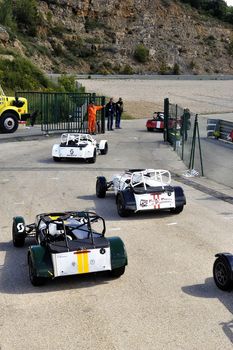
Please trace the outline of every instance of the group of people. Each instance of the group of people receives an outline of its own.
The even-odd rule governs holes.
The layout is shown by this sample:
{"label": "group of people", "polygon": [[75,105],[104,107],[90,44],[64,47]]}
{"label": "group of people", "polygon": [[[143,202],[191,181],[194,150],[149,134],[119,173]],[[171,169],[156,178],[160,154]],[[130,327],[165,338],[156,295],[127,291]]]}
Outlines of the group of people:
{"label": "group of people", "polygon": [[114,123],[114,116],[115,118],[115,128],[117,129],[121,129],[121,118],[123,110],[123,101],[121,97],[116,103],[112,97],[109,101],[106,105],[102,106],[98,106],[94,104],[94,101],[91,101],[88,107],[88,129],[89,133],[94,134],[96,133],[96,115],[97,111],[102,109],[105,108],[105,114],[107,121],[107,130],[115,130],[113,129]]}

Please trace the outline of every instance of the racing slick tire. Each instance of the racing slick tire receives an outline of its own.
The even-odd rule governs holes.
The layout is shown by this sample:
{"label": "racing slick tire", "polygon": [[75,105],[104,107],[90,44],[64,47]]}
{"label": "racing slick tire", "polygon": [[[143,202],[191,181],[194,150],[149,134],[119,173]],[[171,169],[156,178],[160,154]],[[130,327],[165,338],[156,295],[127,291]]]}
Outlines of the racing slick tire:
{"label": "racing slick tire", "polygon": [[100,151],[101,155],[106,155],[108,152],[108,144],[106,141],[104,149],[101,149]]}
{"label": "racing slick tire", "polygon": [[153,131],[153,128],[151,128],[147,127],[147,131],[149,132]]}
{"label": "racing slick tire", "polygon": [[31,254],[29,254],[28,258],[29,274],[30,281],[33,286],[41,286],[45,284],[47,280],[45,277],[40,277],[36,276],[35,271],[35,270],[31,256]]}
{"label": "racing slick tire", "polygon": [[89,163],[95,163],[96,161],[96,150],[95,148],[93,155],[94,156],[88,159]]}
{"label": "racing slick tire", "polygon": [[0,118],[0,130],[4,133],[14,133],[18,128],[18,119],[16,115],[10,112],[5,112]]}
{"label": "racing slick tire", "polygon": [[25,235],[26,237],[25,230],[25,222],[23,218],[21,217],[17,217],[13,218],[12,232],[12,236],[13,244],[15,247],[23,247],[25,243]]}
{"label": "racing slick tire", "polygon": [[226,259],[225,259],[222,257],[218,257],[215,261],[213,267],[213,275],[215,283],[220,290],[226,291],[231,290],[233,285],[233,282],[231,278],[231,270],[229,264]]}
{"label": "racing slick tire", "polygon": [[56,163],[57,162],[61,161],[61,158],[59,157],[55,157],[54,155],[53,159]]}
{"label": "racing slick tire", "polygon": [[185,206],[182,205],[180,206],[178,206],[174,208],[170,208],[170,212],[174,214],[178,214],[182,212],[183,211],[183,207]]}
{"label": "racing slick tire", "polygon": [[124,199],[122,195],[120,194],[119,193],[116,199],[117,209],[119,216],[124,217],[128,217],[130,214],[130,210],[126,209],[125,206]]}
{"label": "racing slick tire", "polygon": [[123,266],[112,270],[111,272],[111,276],[117,278],[118,278],[122,275],[124,274],[125,270],[125,266]]}
{"label": "racing slick tire", "polygon": [[102,176],[103,177],[98,177],[96,183],[96,196],[99,198],[105,198],[107,189],[107,183],[106,178]]}

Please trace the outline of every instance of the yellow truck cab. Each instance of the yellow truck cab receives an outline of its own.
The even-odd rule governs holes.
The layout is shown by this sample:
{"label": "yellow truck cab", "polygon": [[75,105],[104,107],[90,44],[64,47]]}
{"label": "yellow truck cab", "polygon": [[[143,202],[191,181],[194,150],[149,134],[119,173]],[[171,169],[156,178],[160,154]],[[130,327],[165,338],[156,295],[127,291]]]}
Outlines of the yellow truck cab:
{"label": "yellow truck cab", "polygon": [[0,87],[0,132],[5,133],[12,133],[16,131],[18,127],[19,123],[19,121],[26,121],[30,116],[28,113],[28,102],[26,98],[20,97],[12,97],[6,96],[1,86]]}

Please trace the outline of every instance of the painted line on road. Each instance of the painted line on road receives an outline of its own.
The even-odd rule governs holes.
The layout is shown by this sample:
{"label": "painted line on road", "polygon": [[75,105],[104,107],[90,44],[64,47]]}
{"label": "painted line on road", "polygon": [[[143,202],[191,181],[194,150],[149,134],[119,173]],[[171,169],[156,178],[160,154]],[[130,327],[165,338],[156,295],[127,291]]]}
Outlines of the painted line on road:
{"label": "painted line on road", "polygon": [[177,222],[172,222],[174,223],[169,223],[166,225],[170,226],[173,225],[177,225]]}

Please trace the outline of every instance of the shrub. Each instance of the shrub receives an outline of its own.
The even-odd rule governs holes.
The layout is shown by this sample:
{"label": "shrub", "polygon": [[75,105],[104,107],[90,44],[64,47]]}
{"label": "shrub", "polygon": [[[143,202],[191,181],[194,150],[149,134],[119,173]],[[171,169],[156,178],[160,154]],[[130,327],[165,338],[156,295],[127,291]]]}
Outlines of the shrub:
{"label": "shrub", "polygon": [[173,67],[173,70],[172,71],[174,75],[179,75],[180,73],[180,67],[176,62]]}
{"label": "shrub", "polygon": [[36,26],[39,24],[40,20],[38,13],[36,0],[16,0],[16,1],[13,8],[13,14],[16,20],[18,27],[27,31],[29,35],[33,36],[36,35]]}
{"label": "shrub", "polygon": [[65,75],[67,74],[60,76],[58,79],[58,85],[59,91],[64,92],[85,92],[85,88],[77,86],[76,77],[72,75]]}
{"label": "shrub", "polygon": [[14,30],[16,29],[16,25],[15,21],[13,17],[13,11],[12,0],[3,0],[0,4],[1,8],[0,13],[0,23],[7,27],[8,27]]}
{"label": "shrub", "polygon": [[142,63],[146,63],[148,61],[149,57],[149,49],[144,46],[143,44],[139,44],[135,49],[134,53],[134,57],[138,62]]}
{"label": "shrub", "polygon": [[129,65],[125,65],[120,71],[119,73],[122,74],[130,75],[135,73],[134,72],[133,68]]}

